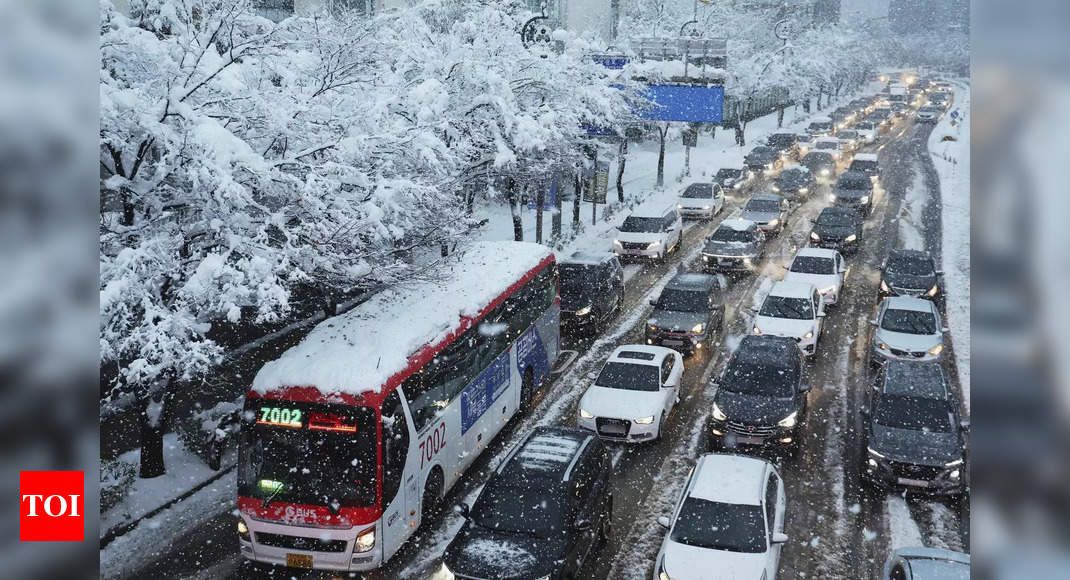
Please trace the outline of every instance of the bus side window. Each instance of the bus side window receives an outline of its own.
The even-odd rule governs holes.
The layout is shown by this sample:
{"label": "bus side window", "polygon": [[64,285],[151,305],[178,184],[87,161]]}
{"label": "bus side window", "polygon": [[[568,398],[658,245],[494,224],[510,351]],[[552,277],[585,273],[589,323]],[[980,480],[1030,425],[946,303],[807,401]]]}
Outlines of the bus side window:
{"label": "bus side window", "polygon": [[383,423],[383,460],[384,464],[383,489],[383,505],[389,504],[395,497],[401,485],[409,444],[409,434],[408,425],[399,395],[395,390],[384,399],[381,416]]}

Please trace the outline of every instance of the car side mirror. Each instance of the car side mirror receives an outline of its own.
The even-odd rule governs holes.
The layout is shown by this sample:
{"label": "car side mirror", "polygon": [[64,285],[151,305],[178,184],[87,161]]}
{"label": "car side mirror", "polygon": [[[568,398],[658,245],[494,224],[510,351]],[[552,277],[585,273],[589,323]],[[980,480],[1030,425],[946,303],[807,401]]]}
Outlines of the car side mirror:
{"label": "car side mirror", "polygon": [[788,542],[788,537],[785,533],[781,532],[775,532],[772,537],[772,544],[782,544]]}
{"label": "car side mirror", "polygon": [[593,381],[597,379],[598,375],[596,372],[590,372],[587,374],[587,378]]}
{"label": "car side mirror", "polygon": [[968,431],[970,430],[970,426],[971,424],[969,419],[961,419],[959,425],[961,430],[964,431]]}
{"label": "car side mirror", "polygon": [[872,319],[867,322],[872,326],[877,326],[878,323],[876,319]]}
{"label": "car side mirror", "polygon": [[661,526],[667,529],[670,528],[670,519],[666,516],[659,516],[657,519],[657,523]]}
{"label": "car side mirror", "polygon": [[800,393],[807,393],[811,391],[812,387],[808,384],[801,384],[798,389]]}
{"label": "car side mirror", "polygon": [[586,519],[579,519],[574,522],[573,529],[577,531],[587,531],[591,529],[591,521]]}
{"label": "car side mirror", "polygon": [[649,301],[649,305],[654,306],[658,305],[657,304],[657,300],[656,299],[652,299]]}
{"label": "car side mirror", "polygon": [[460,515],[466,519],[469,518],[470,509],[467,503],[460,503],[454,506],[454,512]]}

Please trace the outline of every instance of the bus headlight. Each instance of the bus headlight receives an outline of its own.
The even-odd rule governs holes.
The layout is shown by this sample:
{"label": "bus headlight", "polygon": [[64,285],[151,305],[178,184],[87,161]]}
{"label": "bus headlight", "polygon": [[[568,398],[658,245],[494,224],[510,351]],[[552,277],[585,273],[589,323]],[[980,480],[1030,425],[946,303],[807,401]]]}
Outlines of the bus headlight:
{"label": "bus headlight", "polygon": [[362,532],[357,536],[354,547],[354,552],[361,553],[367,552],[373,549],[375,545],[375,528],[373,527]]}
{"label": "bus headlight", "polygon": [[637,418],[633,421],[638,424],[647,425],[654,423],[654,415],[645,417]]}
{"label": "bus headlight", "polygon": [[594,415],[591,413],[581,408],[580,411],[580,417],[584,419],[593,419]]}
{"label": "bus headlight", "polygon": [[237,525],[237,529],[240,539],[247,541],[251,541],[251,537],[246,523],[243,518],[239,518]]}

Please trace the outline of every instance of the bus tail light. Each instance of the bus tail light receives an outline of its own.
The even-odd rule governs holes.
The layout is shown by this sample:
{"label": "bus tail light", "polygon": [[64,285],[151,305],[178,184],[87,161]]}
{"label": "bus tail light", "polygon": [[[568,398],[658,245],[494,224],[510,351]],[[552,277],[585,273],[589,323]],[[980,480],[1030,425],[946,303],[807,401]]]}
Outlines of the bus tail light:
{"label": "bus tail light", "polygon": [[361,532],[357,535],[354,547],[354,551],[357,553],[364,553],[369,551],[375,547],[375,528],[371,527]]}

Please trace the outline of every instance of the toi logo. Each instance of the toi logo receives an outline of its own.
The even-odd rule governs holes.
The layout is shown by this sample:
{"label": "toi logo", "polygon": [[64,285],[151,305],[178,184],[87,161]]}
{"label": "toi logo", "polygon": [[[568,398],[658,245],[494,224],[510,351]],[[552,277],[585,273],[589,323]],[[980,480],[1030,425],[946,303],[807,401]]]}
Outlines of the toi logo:
{"label": "toi logo", "polygon": [[19,537],[20,541],[84,541],[84,471],[21,471],[19,491],[20,497],[20,520]]}

